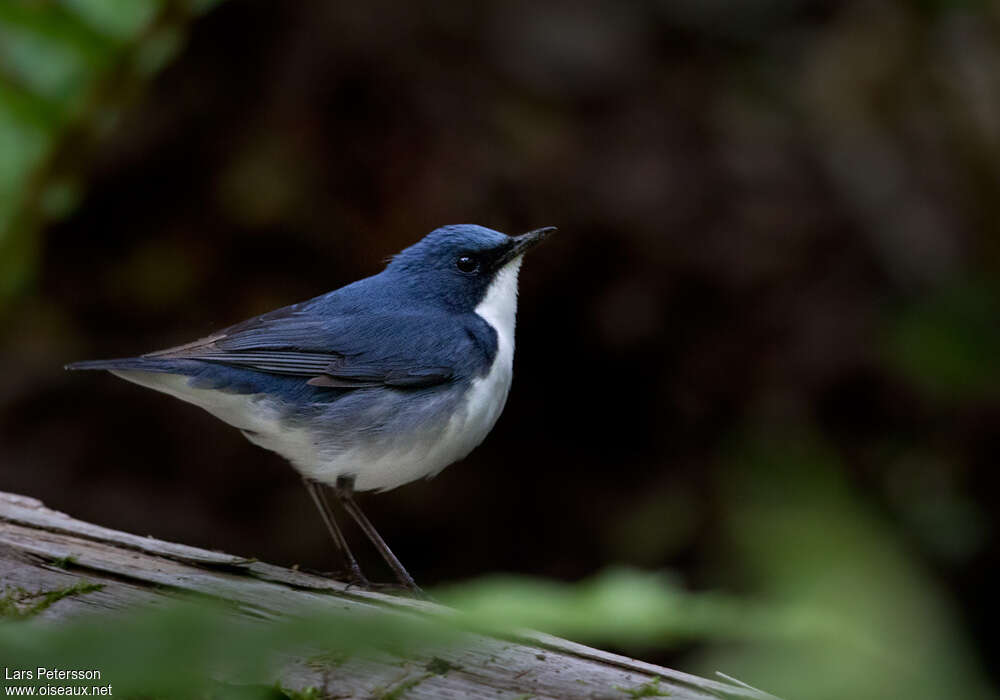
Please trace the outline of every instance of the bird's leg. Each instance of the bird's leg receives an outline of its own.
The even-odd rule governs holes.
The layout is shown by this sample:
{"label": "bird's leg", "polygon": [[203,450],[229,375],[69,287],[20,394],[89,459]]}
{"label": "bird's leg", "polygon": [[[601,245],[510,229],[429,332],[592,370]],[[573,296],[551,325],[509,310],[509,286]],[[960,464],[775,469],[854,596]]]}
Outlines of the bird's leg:
{"label": "bird's leg", "polygon": [[400,583],[418,597],[427,598],[426,594],[417,585],[414,580],[388,546],[353,499],[354,487],[354,477],[339,477],[334,487],[334,491],[343,507],[354,519],[361,528],[395,574]]}
{"label": "bird's leg", "polygon": [[371,584],[361,571],[356,559],[350,549],[342,532],[337,524],[323,488],[322,484],[304,477],[303,482],[318,510],[347,568],[350,578],[350,583],[366,588],[370,588]]}

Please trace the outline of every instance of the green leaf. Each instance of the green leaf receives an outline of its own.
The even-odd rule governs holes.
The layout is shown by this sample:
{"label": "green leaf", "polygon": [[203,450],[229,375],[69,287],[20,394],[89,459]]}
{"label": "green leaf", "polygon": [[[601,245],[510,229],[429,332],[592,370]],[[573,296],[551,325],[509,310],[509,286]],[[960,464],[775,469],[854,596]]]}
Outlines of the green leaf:
{"label": "green leaf", "polygon": [[989,398],[1000,396],[1000,364],[996,361],[1000,354],[1000,292],[992,285],[984,283],[960,283],[943,289],[905,309],[891,324],[886,344],[886,354],[890,363],[902,374],[933,398],[945,400]]}
{"label": "green leaf", "polygon": [[198,1],[178,4],[162,16],[164,0],[0,0],[0,307],[27,287],[34,277],[41,248],[39,235],[46,222],[71,214],[83,195],[82,167],[108,131],[109,115],[119,114],[129,96],[142,92],[135,88],[164,67],[179,52],[188,22],[217,3]]}
{"label": "green leaf", "polygon": [[101,33],[123,40],[138,34],[150,23],[162,4],[161,0],[60,0],[62,5],[77,15],[90,26]]}

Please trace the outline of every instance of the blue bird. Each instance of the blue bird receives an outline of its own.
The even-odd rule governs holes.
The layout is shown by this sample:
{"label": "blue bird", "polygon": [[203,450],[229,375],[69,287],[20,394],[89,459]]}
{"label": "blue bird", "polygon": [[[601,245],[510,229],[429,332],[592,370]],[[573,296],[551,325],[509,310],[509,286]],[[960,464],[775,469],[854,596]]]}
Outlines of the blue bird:
{"label": "blue bird", "polygon": [[556,230],[551,226],[513,237],[475,224],[440,227],[394,257],[382,272],[312,299],[252,318],[190,343],[136,357],[72,363],[67,370],[107,370],[124,379],[192,403],[240,430],[252,443],[282,455],[298,470],[355,584],[369,586],[334,517],[323,485],[330,485],[339,503],[356,521],[406,588],[419,595],[423,593],[354,501],[354,491],[391,489],[422,477],[430,477],[469,454],[488,435],[504,407],[512,380],[518,274],[524,254]]}

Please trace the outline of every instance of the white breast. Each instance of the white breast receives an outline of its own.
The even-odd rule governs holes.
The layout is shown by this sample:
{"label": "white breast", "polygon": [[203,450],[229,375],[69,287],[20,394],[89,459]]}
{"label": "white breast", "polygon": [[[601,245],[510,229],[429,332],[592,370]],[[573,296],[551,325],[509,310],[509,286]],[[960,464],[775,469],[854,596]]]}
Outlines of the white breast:
{"label": "white breast", "polygon": [[387,490],[419,478],[433,476],[449,465],[465,457],[484,440],[497,421],[505,405],[512,381],[518,276],[522,259],[518,257],[497,273],[482,302],[476,307],[475,312],[496,330],[498,345],[497,352],[487,374],[472,381],[463,403],[440,432],[411,442],[407,449],[378,456],[372,454],[355,456],[358,471],[355,486],[360,490],[376,489]]}
{"label": "white breast", "polygon": [[487,376],[475,379],[468,393],[467,409],[463,427],[472,443],[469,451],[481,442],[493,427],[504,407],[512,381],[517,299],[518,275],[522,260],[519,256],[498,272],[482,302],[475,309],[476,313],[494,328],[497,334],[498,350]]}

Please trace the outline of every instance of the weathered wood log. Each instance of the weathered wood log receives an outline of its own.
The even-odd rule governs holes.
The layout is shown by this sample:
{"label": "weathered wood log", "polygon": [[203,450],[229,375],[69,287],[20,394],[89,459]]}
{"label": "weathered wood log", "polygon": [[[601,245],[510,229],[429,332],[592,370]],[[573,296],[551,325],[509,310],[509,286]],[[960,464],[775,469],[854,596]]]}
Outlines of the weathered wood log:
{"label": "weathered wood log", "polygon": [[[0,588],[61,591],[87,580],[101,587],[59,599],[39,613],[40,617],[55,620],[146,605],[164,604],[182,590],[227,601],[246,614],[257,618],[281,616],[313,605],[318,611],[333,608],[367,614],[448,615],[454,612],[435,604],[361,590],[324,577],[226,554],[129,534],[87,523],[49,509],[36,499],[0,492]],[[775,698],[734,681],[706,679],[535,632],[519,632],[507,640],[470,633],[462,644],[421,658],[394,658],[388,655],[352,659],[328,669],[314,663],[292,663],[281,676],[284,687],[319,689],[323,697],[350,698],[392,697],[409,698],[637,698],[645,687],[682,700],[730,698],[762,700]],[[445,673],[427,673],[427,663],[434,657],[442,657],[449,670]]]}

